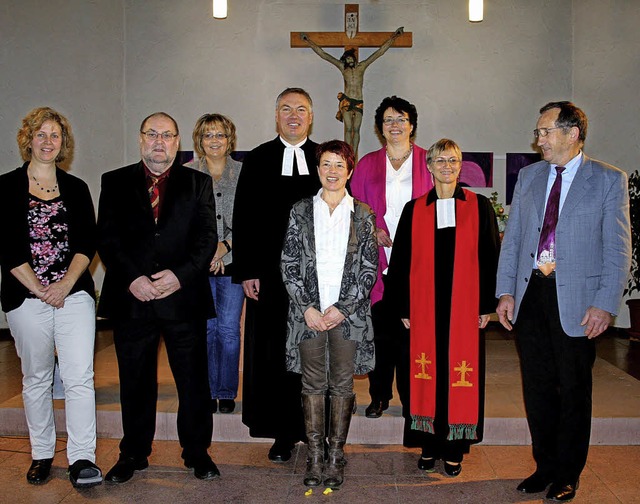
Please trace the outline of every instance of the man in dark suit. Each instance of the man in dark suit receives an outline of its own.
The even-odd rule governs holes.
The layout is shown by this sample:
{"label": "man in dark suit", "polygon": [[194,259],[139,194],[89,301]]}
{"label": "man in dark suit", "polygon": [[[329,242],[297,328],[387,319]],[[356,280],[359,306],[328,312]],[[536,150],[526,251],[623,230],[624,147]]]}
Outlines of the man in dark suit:
{"label": "man in dark suit", "polygon": [[627,175],[619,169],[587,157],[582,151],[587,131],[587,117],[578,107],[567,101],[550,103],[542,107],[534,134],[544,160],[523,169],[518,177],[499,261],[496,295],[500,298],[497,310],[501,323],[509,330],[513,321],[517,330],[516,340],[521,361],[525,405],[537,467],[535,473],[520,483],[518,490],[527,493],[541,492],[550,487],[546,498],[566,502],[575,496],[580,474],[586,463],[590,437],[592,397],[592,368],[595,358],[594,338],[606,330],[618,310],[630,264],[630,231]]}
{"label": "man in dark suit", "polygon": [[177,123],[169,115],[159,112],[149,116],[141,124],[139,142],[142,161],[104,174],[98,212],[99,252],[106,271],[98,314],[113,321],[115,345],[119,368],[121,405],[124,436],[120,444],[120,459],[105,477],[108,482],[121,483],[130,479],[135,471],[147,468],[155,431],[157,392],[157,356],[160,337],[164,338],[170,364],[176,384],[179,402],[177,424],[184,463],[200,479],[212,479],[220,474],[207,452],[212,437],[212,418],[209,412],[209,397],[206,353],[206,320],[215,314],[208,278],[208,268],[217,243],[214,201],[210,177],[175,163],[180,140]]}
{"label": "man in dark suit", "polygon": [[312,196],[321,188],[315,163],[316,144],[307,137],[313,119],[312,102],[307,92],[299,88],[287,88],[277,98],[275,115],[278,137],[255,148],[245,158],[237,186],[233,221],[234,243],[234,281],[242,282],[247,300],[245,327],[242,406],[244,423],[249,427],[251,436],[276,439],[269,452],[269,459],[275,462],[288,461],[295,442],[304,439],[300,375],[287,371],[285,362],[288,306],[289,299],[280,274],[280,257],[292,205],[304,197]]}

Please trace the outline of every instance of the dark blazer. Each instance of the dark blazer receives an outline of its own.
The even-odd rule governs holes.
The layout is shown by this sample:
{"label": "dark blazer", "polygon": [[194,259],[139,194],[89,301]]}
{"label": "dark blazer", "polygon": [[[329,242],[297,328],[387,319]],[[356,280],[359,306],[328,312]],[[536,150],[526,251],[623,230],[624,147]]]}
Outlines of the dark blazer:
{"label": "dark blazer", "polygon": [[289,213],[293,204],[305,197],[312,196],[321,187],[315,157],[315,152],[318,145],[309,138],[302,146],[309,172],[307,176],[299,176],[297,169],[297,159],[294,163],[294,176],[285,176],[281,174],[285,146],[277,136],[276,138],[257,147],[248,153],[244,160],[237,185],[233,218],[234,281],[239,282],[251,279],[260,279],[263,283],[270,280],[280,285],[280,255],[287,228]]}
{"label": "dark blazer", "polygon": [[[10,273],[12,269],[25,263],[30,264],[33,268],[29,234],[29,226],[27,218],[29,201],[29,184],[27,172],[28,161],[21,167],[0,177],[0,215],[2,219],[2,233],[3,237],[0,241],[0,259],[2,280],[0,290],[3,311],[7,312],[19,307],[31,293]],[[67,209],[69,218],[68,226],[70,253],[68,259],[69,264],[75,254],[83,254],[91,261],[95,255],[96,241],[96,228],[94,207],[88,187],[84,181],[57,168],[56,175],[61,196]],[[95,299],[95,287],[90,272],[86,269],[73,287],[69,294],[84,290]]]}
{"label": "dark blazer", "polygon": [[[100,256],[106,267],[106,272],[98,310],[100,316],[111,318],[156,318],[168,320],[185,320],[197,317],[210,318],[216,315],[208,279],[209,265],[217,246],[216,217],[211,177],[175,163],[171,168],[158,222],[154,222],[146,181],[144,165],[140,162],[103,174],[98,216],[98,248]],[[145,302],[138,301],[128,290],[132,281],[143,275],[148,276],[165,269],[171,270],[180,281],[181,289],[164,299]]]}

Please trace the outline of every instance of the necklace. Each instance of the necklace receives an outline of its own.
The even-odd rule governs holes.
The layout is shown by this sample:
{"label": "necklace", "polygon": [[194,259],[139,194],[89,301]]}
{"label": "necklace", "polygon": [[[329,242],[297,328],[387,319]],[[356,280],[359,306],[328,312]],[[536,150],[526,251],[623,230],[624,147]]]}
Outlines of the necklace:
{"label": "necklace", "polygon": [[410,147],[408,151],[403,155],[399,157],[390,157],[389,153],[387,149],[387,156],[390,161],[403,161],[407,159],[412,152],[413,146],[414,145],[410,145]]}
{"label": "necklace", "polygon": [[49,193],[55,193],[58,189],[58,185],[57,178],[55,185],[51,188],[46,188],[41,185],[33,174],[31,177],[39,189],[44,192]]}

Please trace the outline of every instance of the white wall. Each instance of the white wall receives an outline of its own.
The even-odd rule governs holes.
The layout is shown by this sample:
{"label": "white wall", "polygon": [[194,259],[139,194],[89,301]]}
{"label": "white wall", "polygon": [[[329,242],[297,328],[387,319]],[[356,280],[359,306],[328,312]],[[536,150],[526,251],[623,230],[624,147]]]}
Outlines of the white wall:
{"label": "white wall", "polygon": [[[306,87],[314,99],[315,122],[312,137],[319,141],[342,136],[342,124],[335,120],[338,91],[343,90],[341,73],[308,49],[289,48],[289,31],[342,31],[344,0],[229,0],[229,18],[215,21],[211,16],[211,0],[5,0],[0,7],[0,139],[1,173],[20,164],[15,137],[21,118],[33,107],[48,104],[69,116],[76,136],[76,153],[70,170],[87,181],[97,202],[100,173],[139,159],[136,135],[142,117],[161,109],[173,115],[180,124],[184,149],[191,149],[190,130],[201,113],[217,111],[229,115],[237,124],[240,150],[247,150],[274,136],[274,98],[286,86]],[[504,153],[532,151],[532,133],[540,106],[551,100],[572,99],[585,109],[591,121],[586,153],[629,170],[635,169],[634,161],[639,158],[637,81],[640,70],[637,56],[640,43],[638,2],[619,0],[486,0],[484,21],[475,25],[467,21],[467,0],[361,0],[360,5],[360,31],[392,31],[400,25],[414,34],[412,49],[392,48],[365,73],[365,107],[360,154],[380,147],[374,132],[373,114],[381,99],[394,93],[415,103],[419,112],[417,143],[425,148],[443,135],[454,139],[467,151],[494,151],[494,185],[504,201]],[[100,284],[103,273],[98,269],[95,280]],[[361,49],[361,59],[373,51]],[[331,49],[339,57],[341,49]]]}

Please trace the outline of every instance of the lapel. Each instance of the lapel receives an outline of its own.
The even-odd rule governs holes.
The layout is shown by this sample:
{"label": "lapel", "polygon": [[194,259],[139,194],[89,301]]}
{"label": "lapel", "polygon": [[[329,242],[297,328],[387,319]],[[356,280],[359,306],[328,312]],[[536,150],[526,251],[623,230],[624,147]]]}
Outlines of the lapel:
{"label": "lapel", "polygon": [[541,166],[537,167],[531,186],[532,197],[534,201],[534,204],[539,221],[542,223],[544,217],[544,213],[546,202],[546,192],[549,174],[550,164],[545,162]]}
{"label": "lapel", "polygon": [[147,184],[145,170],[143,162],[141,161],[136,165],[134,165],[133,173],[132,177],[134,181],[132,185],[134,193],[135,201],[138,207],[142,209],[145,219],[149,220],[150,223],[155,226]]}
{"label": "lapel", "polygon": [[305,206],[305,210],[301,216],[303,220],[302,224],[301,235],[307,237],[309,249],[312,252],[313,264],[315,270],[316,258],[315,230],[314,223],[314,212],[313,197],[308,198],[309,204]]}
{"label": "lapel", "polygon": [[386,156],[386,150],[384,147],[375,153],[375,162],[371,166],[372,175],[371,179],[371,183],[374,197],[378,200],[377,208],[384,213],[386,209],[386,171],[387,167]]}
{"label": "lapel", "polygon": [[568,192],[561,210],[560,209],[559,223],[563,216],[564,215],[569,215],[580,201],[587,193],[591,186],[589,180],[593,172],[592,161],[583,154],[582,162],[578,169]]}
{"label": "lapel", "polygon": [[349,234],[341,283],[341,294],[340,298],[342,299],[344,293],[351,289],[354,277],[358,277],[358,271],[354,271],[354,261],[356,260],[358,252],[358,243],[357,230],[359,223],[358,202],[354,200],[354,209],[350,221]]}
{"label": "lapel", "polygon": [[354,201],[354,208],[353,215],[350,221],[350,228],[347,246],[346,257],[355,257],[358,249],[357,230],[358,218],[358,214],[357,212],[358,206],[356,201]]}

